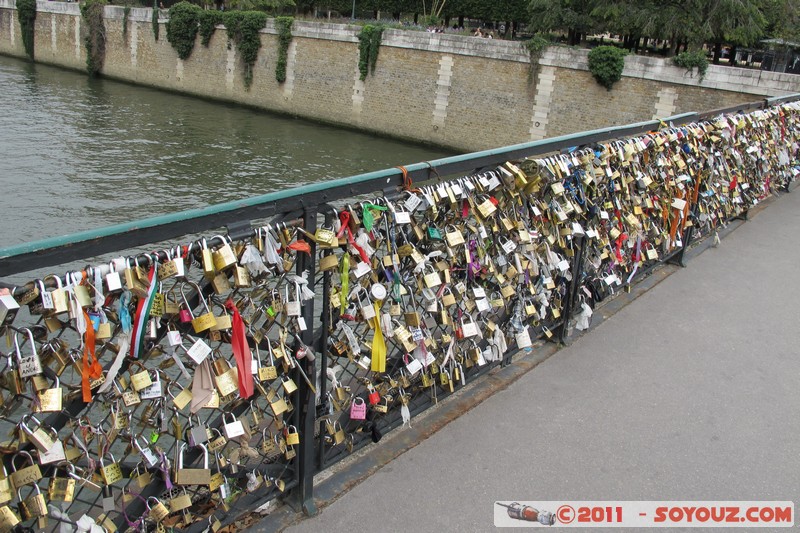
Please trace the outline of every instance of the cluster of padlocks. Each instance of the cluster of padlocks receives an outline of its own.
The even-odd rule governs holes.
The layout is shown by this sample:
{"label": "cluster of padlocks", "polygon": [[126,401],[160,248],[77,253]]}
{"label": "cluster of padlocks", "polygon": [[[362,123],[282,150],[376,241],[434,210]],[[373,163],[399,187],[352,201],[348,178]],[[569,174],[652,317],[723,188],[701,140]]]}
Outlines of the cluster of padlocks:
{"label": "cluster of padlocks", "polygon": [[[0,532],[23,524],[54,531],[62,524],[101,529],[163,530],[201,524],[218,529],[216,514],[249,493],[275,498],[296,484],[301,439],[314,439],[324,469],[326,460],[381,437],[383,430],[410,421],[413,413],[460,388],[490,368],[510,362],[514,353],[533,349],[538,339],[560,339],[565,328],[587,329],[595,305],[686,247],[691,233],[707,237],[773,192],[788,186],[798,171],[798,106],[791,104],[745,115],[735,115],[545,157],[512,162],[456,179],[436,179],[417,187],[408,179],[398,193],[334,208],[317,227],[305,228],[297,221],[262,226],[241,240],[218,236],[35,280],[0,297],[0,317],[7,342],[1,347],[0,414],[9,434],[0,445],[5,470],[0,480]],[[316,434],[303,434],[303,416],[315,416]],[[305,390],[318,410],[301,410]]]}

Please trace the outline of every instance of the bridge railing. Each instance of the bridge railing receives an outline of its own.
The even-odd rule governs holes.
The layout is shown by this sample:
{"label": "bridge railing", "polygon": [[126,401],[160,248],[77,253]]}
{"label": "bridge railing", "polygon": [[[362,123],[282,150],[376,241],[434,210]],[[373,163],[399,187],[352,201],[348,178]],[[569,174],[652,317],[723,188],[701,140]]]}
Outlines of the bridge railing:
{"label": "bridge railing", "polygon": [[[108,527],[168,525],[199,532],[217,521],[224,523],[279,496],[313,513],[313,475],[403,424],[464,385],[546,341],[563,342],[574,328],[585,329],[593,308],[667,261],[680,262],[691,241],[709,236],[773,192],[788,188],[797,171],[798,100],[791,97],[582,133],[384,170],[197,209],[0,249],[0,276],[8,294],[0,296],[0,322],[9,342],[1,347],[0,420],[12,437],[0,447],[8,477],[0,480],[2,526],[18,521],[55,531],[62,520],[75,523],[85,514]],[[43,508],[37,489],[52,506]]]}

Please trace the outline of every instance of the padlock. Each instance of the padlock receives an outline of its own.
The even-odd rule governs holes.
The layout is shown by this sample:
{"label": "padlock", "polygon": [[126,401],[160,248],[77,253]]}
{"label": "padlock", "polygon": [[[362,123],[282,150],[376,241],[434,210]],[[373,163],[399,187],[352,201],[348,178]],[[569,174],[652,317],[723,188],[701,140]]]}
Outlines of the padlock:
{"label": "padlock", "polygon": [[175,513],[183,511],[188,508],[192,506],[192,501],[190,495],[186,491],[185,487],[182,488],[182,493],[172,498],[169,503],[169,509],[170,513]]}
{"label": "padlock", "polygon": [[[132,388],[141,396],[140,391],[149,387],[152,385],[152,380],[146,367],[139,361],[132,361],[128,368],[129,376],[130,374]],[[137,372],[133,372],[136,368],[141,369]]]}
{"label": "padlock", "polygon": [[35,518],[46,516],[48,513],[47,505],[44,496],[38,486],[39,485],[33,484],[33,492],[25,498],[22,498],[21,489],[17,489],[17,494],[20,501],[19,509],[22,521],[26,521]]}
{"label": "padlock", "polygon": [[[173,404],[178,411],[182,411],[191,401],[193,397],[191,389],[183,387],[177,380],[172,380],[167,387],[167,393],[172,400]],[[177,395],[172,394],[171,387],[175,385],[179,386],[181,389]]]}
{"label": "padlock", "polygon": [[[151,496],[146,499],[145,505],[147,510],[147,516],[157,523],[159,523],[167,517],[170,513],[166,506],[157,498],[153,496]],[[152,502],[156,502],[153,505]]]}
{"label": "padlock", "polygon": [[142,467],[141,463],[138,463],[131,472],[130,477],[136,484],[140,489],[147,487],[152,481],[152,476],[149,471]]}
{"label": "padlock", "polygon": [[184,291],[185,285],[181,285],[181,295],[185,308],[181,310],[180,315],[181,322],[191,322],[193,329],[195,333],[200,333],[207,330],[216,325],[216,316],[210,311],[203,295],[202,289],[195,282],[188,282],[197,292],[198,298],[204,309],[204,313],[196,317],[194,317]]}
{"label": "padlock", "polygon": [[258,371],[258,379],[262,381],[270,381],[276,379],[278,376],[274,361],[274,355],[272,346],[272,342],[268,339],[266,340],[269,356],[269,366],[260,366],[260,354],[258,346],[256,344],[256,353],[258,357],[259,366]]}
{"label": "padlock", "polygon": [[62,410],[63,394],[58,376],[56,376],[54,388],[46,388],[37,393],[38,403],[35,407],[34,412],[59,412]]}
{"label": "padlock", "polygon": [[[68,477],[57,477],[58,471],[58,466],[56,466],[47,489],[47,498],[52,501],[71,502],[75,497],[75,479]],[[74,473],[75,467],[67,462],[67,468],[72,470]]]}
{"label": "padlock", "polygon": [[[223,449],[229,440],[218,429],[214,428],[210,428],[212,435],[207,444],[209,451],[215,453]],[[244,429],[242,429],[242,430],[244,434]]]}
{"label": "padlock", "polygon": [[[145,400],[159,400],[163,398],[163,391],[162,382],[160,378],[160,371],[157,369],[151,369],[146,371],[151,382],[150,385],[140,389],[137,389],[140,399]],[[132,375],[131,381],[136,389],[136,377],[140,374]]]}
{"label": "padlock", "polygon": [[376,315],[375,307],[370,299],[369,294],[366,290],[360,290],[359,293],[359,306],[361,310],[362,317],[367,321],[372,320]]}
{"label": "padlock", "polygon": [[379,392],[370,384],[367,385],[368,393],[368,401],[371,406],[377,405],[380,401],[381,398]]}
{"label": "padlock", "polygon": [[7,471],[4,464],[2,467],[2,477],[0,477],[0,504],[4,504],[12,500],[13,496],[11,480],[8,476]]}
{"label": "padlock", "polygon": [[66,313],[69,309],[66,291],[63,287],[60,277],[53,275],[49,275],[44,278],[45,284],[49,278],[55,279],[56,287],[58,287],[49,293],[49,297],[52,302],[52,307],[51,314],[56,315]]}
{"label": "padlock", "polygon": [[268,427],[262,430],[262,440],[260,444],[261,453],[266,457],[274,452],[276,448],[275,447],[274,437]]}
{"label": "padlock", "polygon": [[21,328],[28,334],[31,352],[31,356],[22,357],[16,332],[14,336],[15,354],[20,378],[28,378],[42,373],[42,366],[36,348],[33,332],[27,328]]}
{"label": "padlock", "polygon": [[[40,453],[46,453],[52,448],[55,443],[55,440],[47,429],[32,415],[23,415],[19,424],[18,423],[20,429],[25,435],[28,440],[37,448]],[[27,423],[30,419],[37,423],[36,424],[35,429],[32,430]]]}
{"label": "padlock", "polygon": [[213,367],[215,376],[214,377],[215,383],[221,397],[227,396],[239,390],[238,383],[238,372],[236,367],[232,367],[225,357],[219,357],[214,360]]}
{"label": "padlock", "polygon": [[107,455],[111,458],[111,462],[106,465],[105,462],[105,456],[100,457],[100,470],[101,476],[106,486],[109,486],[123,479],[123,475],[119,465],[112,454],[108,453]]}
{"label": "padlock", "polygon": [[365,420],[367,407],[362,397],[355,397],[351,405],[350,412],[350,420]]}
{"label": "padlock", "polygon": [[195,447],[207,442],[209,438],[207,426],[197,417],[197,422],[195,425],[190,416],[189,439],[190,446]]}
{"label": "padlock", "polygon": [[2,505],[0,508],[0,530],[5,531],[11,531],[19,524],[20,520],[18,516],[14,512],[11,508],[6,505]]}
{"label": "padlock", "polygon": [[155,468],[160,462],[158,455],[152,450],[147,442],[143,445],[140,442],[143,436],[131,436],[131,441],[134,448],[138,451],[148,468]]}
{"label": "padlock", "polygon": [[216,316],[216,321],[215,325],[210,328],[210,331],[226,331],[232,329],[232,320],[230,315],[228,314],[227,309],[223,304],[221,307],[224,312],[220,315]]}
{"label": "padlock", "polygon": [[430,265],[426,265],[426,266],[423,270],[423,279],[424,283],[427,288],[433,288],[437,287],[442,284],[441,278],[438,272]]}
{"label": "padlock", "polygon": [[300,444],[300,437],[298,432],[295,426],[290,425],[285,428],[285,441],[288,446],[292,446]]}
{"label": "padlock", "polygon": [[205,445],[201,444],[197,445],[203,450],[203,468],[185,468],[183,458],[186,447],[186,443],[181,443],[180,447],[176,446],[176,459],[174,475],[174,482],[178,485],[209,485],[211,476],[211,472],[209,468],[209,457],[208,450]]}
{"label": "padlock", "polygon": [[226,270],[237,264],[237,258],[231,246],[231,239],[221,236],[215,236],[215,238],[219,238],[224,243],[212,253],[212,257],[215,271],[220,272]]}
{"label": "padlock", "polygon": [[231,413],[223,413],[222,417],[223,427],[223,432],[228,440],[241,436],[245,434],[243,423],[239,420]]}

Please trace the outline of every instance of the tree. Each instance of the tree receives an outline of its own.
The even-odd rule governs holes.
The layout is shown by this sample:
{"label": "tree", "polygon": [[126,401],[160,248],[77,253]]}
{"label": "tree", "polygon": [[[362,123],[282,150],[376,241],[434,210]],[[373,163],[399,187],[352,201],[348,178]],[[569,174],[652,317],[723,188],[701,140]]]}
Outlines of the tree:
{"label": "tree", "polygon": [[591,14],[594,8],[595,0],[531,0],[529,10],[530,20],[529,27],[536,32],[544,32],[556,30],[562,30],[568,32],[568,42],[572,45],[579,44],[582,38],[597,28],[596,20]]}

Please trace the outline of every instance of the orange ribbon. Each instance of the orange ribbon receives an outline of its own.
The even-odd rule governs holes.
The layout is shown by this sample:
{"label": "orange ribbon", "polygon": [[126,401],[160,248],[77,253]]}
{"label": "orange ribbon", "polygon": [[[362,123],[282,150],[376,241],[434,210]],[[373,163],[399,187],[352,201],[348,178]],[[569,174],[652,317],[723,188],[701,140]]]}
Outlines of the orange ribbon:
{"label": "orange ribbon", "polygon": [[[84,339],[83,368],[82,371],[82,387],[83,401],[89,404],[92,400],[90,379],[97,379],[102,376],[102,368],[96,355],[95,344],[95,334],[93,325],[86,311],[82,310],[86,324],[86,329]],[[89,353],[92,357],[92,363],[89,362]]]}

